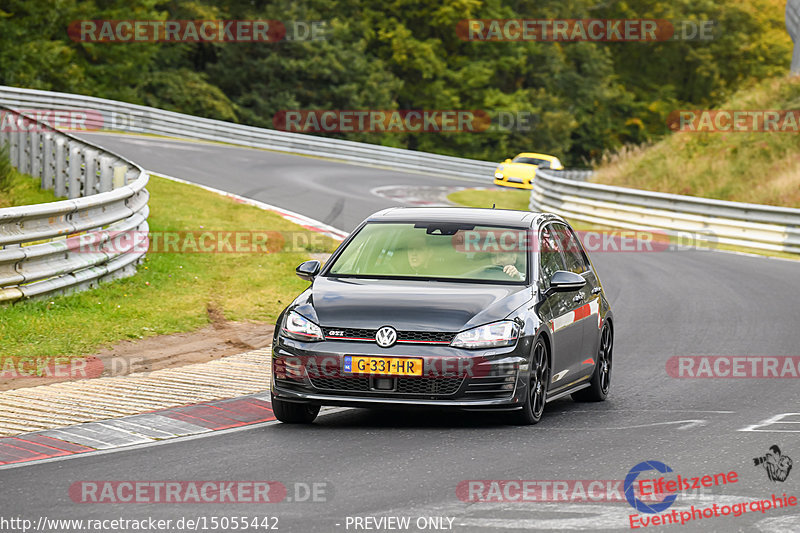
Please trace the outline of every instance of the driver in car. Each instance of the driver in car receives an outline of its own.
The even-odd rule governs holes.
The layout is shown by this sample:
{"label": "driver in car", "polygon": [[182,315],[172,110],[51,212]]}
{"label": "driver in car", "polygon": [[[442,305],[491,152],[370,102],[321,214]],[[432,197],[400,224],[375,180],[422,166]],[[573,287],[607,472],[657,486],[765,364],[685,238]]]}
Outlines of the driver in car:
{"label": "driver in car", "polygon": [[503,272],[510,277],[516,280],[524,280],[525,278],[524,274],[520,272],[516,266],[517,254],[514,252],[494,252],[492,256],[492,263],[497,266],[502,267]]}

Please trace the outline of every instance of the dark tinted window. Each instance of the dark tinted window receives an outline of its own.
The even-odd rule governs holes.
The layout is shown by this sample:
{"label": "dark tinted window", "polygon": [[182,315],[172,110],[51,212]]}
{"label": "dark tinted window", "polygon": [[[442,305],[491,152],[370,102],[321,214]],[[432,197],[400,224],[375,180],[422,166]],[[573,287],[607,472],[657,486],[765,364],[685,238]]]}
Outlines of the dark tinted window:
{"label": "dark tinted window", "polygon": [[561,253],[561,245],[558,236],[551,225],[547,225],[540,231],[539,236],[540,271],[542,288],[545,289],[549,287],[549,280],[556,271],[565,269],[564,260]]}
{"label": "dark tinted window", "polygon": [[553,224],[554,228],[558,235],[558,239],[565,258],[566,266],[566,270],[579,274],[589,270],[589,264],[581,245],[573,231],[563,224]]}
{"label": "dark tinted window", "polygon": [[539,166],[543,168],[550,168],[550,162],[546,160],[536,158],[522,157],[514,158],[512,162],[519,163],[535,165]]}

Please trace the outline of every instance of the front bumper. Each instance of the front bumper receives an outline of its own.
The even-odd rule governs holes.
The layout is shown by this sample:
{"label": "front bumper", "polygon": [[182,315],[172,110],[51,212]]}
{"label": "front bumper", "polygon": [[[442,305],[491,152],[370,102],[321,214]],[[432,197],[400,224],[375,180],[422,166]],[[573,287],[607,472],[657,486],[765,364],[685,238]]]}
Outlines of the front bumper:
{"label": "front bumper", "polygon": [[506,176],[504,179],[494,178],[494,184],[496,185],[514,188],[532,190],[532,180],[510,177]]}
{"label": "front bumper", "polygon": [[[472,351],[443,346],[394,346],[385,350],[373,344],[332,341],[310,343],[281,338],[272,352],[272,390],[274,395],[282,400],[323,405],[362,407],[396,406],[443,407],[466,409],[519,409],[527,392],[528,358],[523,355],[530,353],[530,339],[522,337],[514,347]],[[350,374],[342,371],[344,355],[366,355],[382,357],[411,357],[424,359],[423,376],[375,376]]]}

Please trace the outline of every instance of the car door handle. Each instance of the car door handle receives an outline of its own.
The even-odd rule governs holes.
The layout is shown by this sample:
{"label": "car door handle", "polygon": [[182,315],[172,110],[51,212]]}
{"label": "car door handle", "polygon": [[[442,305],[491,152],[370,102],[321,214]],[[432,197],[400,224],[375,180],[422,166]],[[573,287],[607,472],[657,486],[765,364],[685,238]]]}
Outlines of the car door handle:
{"label": "car door handle", "polygon": [[600,293],[602,290],[602,288],[600,287],[596,287],[590,292],[594,295]]}
{"label": "car door handle", "polygon": [[578,294],[573,298],[573,302],[577,302],[576,303],[581,301],[584,300],[584,295],[582,294]]}

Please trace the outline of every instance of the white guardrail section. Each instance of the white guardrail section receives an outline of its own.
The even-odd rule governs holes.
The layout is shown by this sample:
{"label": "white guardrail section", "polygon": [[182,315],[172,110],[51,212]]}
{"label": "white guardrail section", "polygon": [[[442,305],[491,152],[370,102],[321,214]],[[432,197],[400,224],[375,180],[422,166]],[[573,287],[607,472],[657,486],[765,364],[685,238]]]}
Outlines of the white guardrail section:
{"label": "white guardrail section", "polygon": [[[148,192],[145,188],[149,178],[147,173],[138,165],[100,147],[73,137],[12,109],[0,105],[3,126],[0,130],[0,145],[8,150],[12,165],[21,172],[40,178],[42,188],[54,190],[56,196],[67,196],[69,200],[0,209],[0,303],[88,289],[102,282],[133,275],[147,247]],[[131,238],[111,240],[121,232]]]}
{"label": "white guardrail section", "polygon": [[696,197],[661,193],[568,180],[544,171],[538,171],[530,198],[530,210],[552,212],[571,219],[625,229],[662,232],[679,238],[679,242],[691,246],[699,243],[736,245],[761,250],[800,253],[800,209],[708,199]]}

